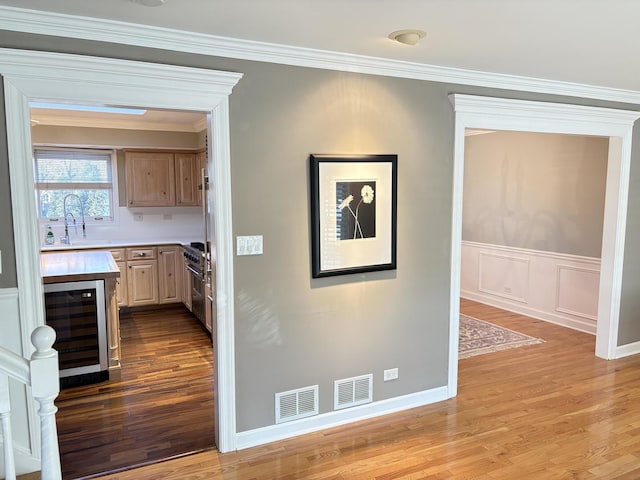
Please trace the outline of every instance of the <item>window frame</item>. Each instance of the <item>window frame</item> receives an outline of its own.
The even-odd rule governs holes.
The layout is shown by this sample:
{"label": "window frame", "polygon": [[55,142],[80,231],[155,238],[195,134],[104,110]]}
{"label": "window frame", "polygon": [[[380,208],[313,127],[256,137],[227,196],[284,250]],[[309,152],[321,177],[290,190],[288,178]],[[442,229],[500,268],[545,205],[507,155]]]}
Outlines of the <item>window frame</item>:
{"label": "window frame", "polygon": [[[41,217],[40,191],[49,190],[65,190],[102,189],[111,191],[110,199],[112,215],[99,217],[85,216],[85,223],[88,225],[117,225],[119,222],[119,197],[118,180],[117,157],[117,149],[110,147],[56,146],[44,145],[33,145],[32,150],[32,159],[34,167],[34,186],[35,190],[38,222],[42,226],[50,224],[53,225],[65,223],[62,217]],[[63,151],[84,152],[89,153],[94,152],[105,153],[109,152],[110,156],[111,170],[111,188],[96,188],[96,185],[105,185],[105,183],[98,184],[94,183],[67,183],[63,182],[51,183],[46,184],[48,188],[41,188],[42,183],[38,182],[37,176],[36,153],[37,150],[52,151]]]}

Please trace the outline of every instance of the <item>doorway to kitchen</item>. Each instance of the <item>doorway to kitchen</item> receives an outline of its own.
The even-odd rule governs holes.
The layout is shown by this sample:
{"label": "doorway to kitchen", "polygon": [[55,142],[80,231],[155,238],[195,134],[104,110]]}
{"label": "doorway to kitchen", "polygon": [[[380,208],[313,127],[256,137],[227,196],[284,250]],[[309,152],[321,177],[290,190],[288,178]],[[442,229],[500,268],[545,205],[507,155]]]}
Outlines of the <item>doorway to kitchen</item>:
{"label": "doorway to kitchen", "polygon": [[[201,187],[206,177],[207,116],[197,112],[94,107],[87,105],[64,105],[38,102],[30,104],[32,142],[34,149],[38,214],[43,251],[82,252],[86,249],[110,251],[120,270],[117,289],[120,329],[119,369],[111,369],[108,381],[86,380],[80,375],[61,378],[63,388],[57,400],[57,421],[62,469],[65,478],[81,478],[215,447],[212,434],[215,367],[211,337],[213,311],[206,288],[211,284],[208,248],[207,191]],[[156,181],[140,186],[134,184],[138,176],[159,173],[148,162],[164,166],[171,160],[173,198],[155,198],[162,186]],[[142,197],[144,207],[133,201]],[[65,202],[73,195],[74,203]]]}
{"label": "doorway to kitchen", "polygon": [[[228,110],[228,97],[241,74],[155,64],[40,52],[1,50],[0,55],[0,71],[4,80],[7,132],[18,285],[18,301],[20,312],[20,341],[25,351],[29,351],[29,335],[34,328],[44,324],[42,290],[39,265],[39,229],[36,221],[29,221],[36,209],[33,192],[34,170],[31,161],[32,146],[27,105],[31,100],[103,105],[135,106],[146,104],[149,108],[206,112],[208,118],[207,129],[211,143],[209,147],[210,167],[214,184],[210,194],[217,207],[216,218],[210,217],[214,225],[217,263],[215,289],[215,297],[230,300],[216,303],[218,328],[213,330],[218,376],[214,408],[216,444],[221,453],[235,448],[235,405],[233,331],[233,294],[230,173]],[[38,458],[38,416],[32,403],[26,402],[27,419],[30,440],[23,450]]]}

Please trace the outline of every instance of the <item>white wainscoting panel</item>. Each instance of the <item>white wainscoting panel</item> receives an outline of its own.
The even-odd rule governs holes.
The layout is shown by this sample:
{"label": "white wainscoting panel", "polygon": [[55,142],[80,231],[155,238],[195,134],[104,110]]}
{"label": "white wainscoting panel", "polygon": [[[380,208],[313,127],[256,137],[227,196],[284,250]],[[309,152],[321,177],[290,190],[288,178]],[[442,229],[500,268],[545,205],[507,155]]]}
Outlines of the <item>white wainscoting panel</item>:
{"label": "white wainscoting panel", "polygon": [[526,304],[529,290],[530,263],[529,259],[511,255],[499,255],[482,251],[479,254],[478,283],[478,290],[485,293],[502,297]]}
{"label": "white wainscoting panel", "polygon": [[599,278],[599,270],[560,264],[557,267],[557,300],[556,311],[582,317],[593,321],[597,321]]}
{"label": "white wainscoting panel", "polygon": [[[12,408],[11,417],[15,459],[17,474],[22,474],[32,472],[39,469],[39,460],[32,455],[28,418],[28,413],[26,407],[28,397],[26,387],[18,382],[10,379],[10,399]],[[0,289],[0,340],[1,346],[23,356],[22,347],[18,297],[18,288],[13,288]],[[3,456],[0,454],[0,472],[4,472]],[[0,434],[0,450],[2,445],[2,438]]]}
{"label": "white wainscoting panel", "polygon": [[473,242],[463,241],[461,253],[461,297],[473,300],[595,335],[598,304],[600,265],[600,259]]}

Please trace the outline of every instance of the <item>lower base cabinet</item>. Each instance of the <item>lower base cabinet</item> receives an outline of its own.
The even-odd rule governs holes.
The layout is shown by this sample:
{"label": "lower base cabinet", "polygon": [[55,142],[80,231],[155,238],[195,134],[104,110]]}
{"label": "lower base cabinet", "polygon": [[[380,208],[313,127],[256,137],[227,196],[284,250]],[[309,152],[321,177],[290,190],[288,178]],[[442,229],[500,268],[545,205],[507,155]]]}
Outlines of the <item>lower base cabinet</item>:
{"label": "lower base cabinet", "polygon": [[183,261],[182,248],[178,246],[162,246],[158,248],[158,265],[159,303],[163,304],[172,303],[178,303],[182,301],[182,265]]}
{"label": "lower base cabinet", "polygon": [[128,274],[128,306],[139,306],[159,304],[158,287],[158,260],[146,260],[144,261],[127,262]]}
{"label": "lower base cabinet", "polygon": [[116,294],[118,307],[130,307],[177,303],[183,302],[184,298],[182,247],[178,245],[162,245],[160,246],[151,246],[129,247],[109,250],[117,264],[121,274],[116,287]]}

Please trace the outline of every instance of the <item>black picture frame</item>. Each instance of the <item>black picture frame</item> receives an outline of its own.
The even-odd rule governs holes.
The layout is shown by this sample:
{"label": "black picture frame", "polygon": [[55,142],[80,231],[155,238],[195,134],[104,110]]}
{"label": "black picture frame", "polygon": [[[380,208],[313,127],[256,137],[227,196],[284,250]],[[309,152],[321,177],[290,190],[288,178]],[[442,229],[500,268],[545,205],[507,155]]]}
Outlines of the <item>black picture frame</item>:
{"label": "black picture frame", "polygon": [[312,278],[324,277],[396,269],[397,222],[396,218],[397,202],[397,154],[365,155],[324,155],[312,154],[309,160],[310,180],[311,234],[311,256]]}

